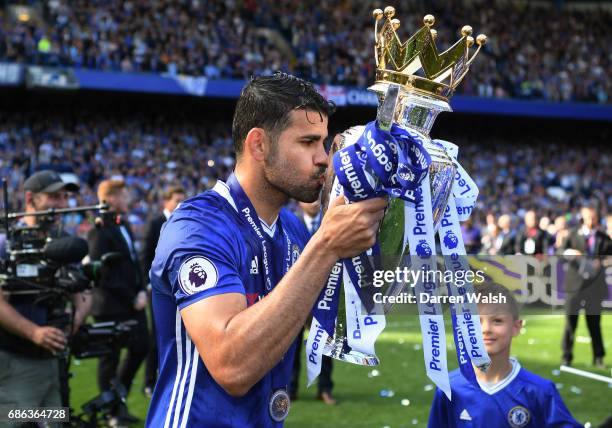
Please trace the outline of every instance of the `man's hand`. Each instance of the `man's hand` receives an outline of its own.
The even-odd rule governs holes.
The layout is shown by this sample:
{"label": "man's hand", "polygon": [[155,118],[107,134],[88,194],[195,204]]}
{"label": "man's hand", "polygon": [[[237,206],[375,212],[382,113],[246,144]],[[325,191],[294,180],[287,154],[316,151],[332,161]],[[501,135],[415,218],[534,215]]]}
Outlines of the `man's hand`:
{"label": "man's hand", "polygon": [[74,317],[72,327],[71,334],[75,334],[79,329],[82,324],[83,324],[86,317],[87,316],[83,314],[78,311],[76,311],[74,315]]}
{"label": "man's hand", "polygon": [[134,309],[138,311],[140,311],[146,308],[147,302],[147,295],[146,291],[143,290],[139,292],[134,301]]}
{"label": "man's hand", "polygon": [[317,232],[327,249],[339,259],[353,257],[371,248],[375,243],[379,224],[383,217],[387,204],[387,200],[383,198],[376,198],[345,205],[344,196],[340,196],[332,201],[323,219],[321,226]]}
{"label": "man's hand", "polygon": [[75,310],[73,324],[71,333],[74,334],[78,331],[80,327],[85,321],[90,312],[91,307],[92,303],[92,297],[91,292],[87,291],[83,291],[85,292],[78,293],[73,296],[73,301]]}
{"label": "man's hand", "polygon": [[55,327],[43,326],[37,326],[33,331],[30,340],[37,345],[53,353],[63,351],[66,345],[66,338],[63,332]]}

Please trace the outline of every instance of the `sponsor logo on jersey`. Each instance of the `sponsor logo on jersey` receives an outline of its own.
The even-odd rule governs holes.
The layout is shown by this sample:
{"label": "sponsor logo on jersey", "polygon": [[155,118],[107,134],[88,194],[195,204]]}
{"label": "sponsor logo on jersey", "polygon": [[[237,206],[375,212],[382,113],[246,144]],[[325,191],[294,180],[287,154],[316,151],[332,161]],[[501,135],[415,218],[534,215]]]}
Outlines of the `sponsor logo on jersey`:
{"label": "sponsor logo on jersey", "polygon": [[255,256],[251,261],[250,273],[251,275],[255,275],[259,274],[259,265],[257,256]]}
{"label": "sponsor logo on jersey", "polygon": [[470,421],[472,420],[471,416],[468,412],[467,409],[463,409],[463,410],[460,414],[459,419],[461,420]]}

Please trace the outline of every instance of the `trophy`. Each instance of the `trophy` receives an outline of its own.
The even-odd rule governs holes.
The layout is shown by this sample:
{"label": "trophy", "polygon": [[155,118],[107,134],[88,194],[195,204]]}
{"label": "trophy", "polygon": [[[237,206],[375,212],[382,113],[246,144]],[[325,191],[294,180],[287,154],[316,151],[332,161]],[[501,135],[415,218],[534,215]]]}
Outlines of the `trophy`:
{"label": "trophy", "polygon": [[[452,111],[448,101],[454,90],[468,72],[471,64],[486,41],[486,36],[480,33],[474,41],[471,27],[466,25],[461,30],[461,39],[443,53],[438,52],[435,42],[437,34],[433,27],[435,20],[432,15],[426,15],[423,20],[424,26],[408,39],[405,43],[401,42],[396,32],[401,22],[394,18],[395,9],[389,5],[383,10],[377,9],[372,12],[375,22],[374,35],[375,39],[376,81],[369,89],[377,95],[379,102],[377,114],[377,123],[380,130],[389,131],[393,125],[408,130],[419,139],[432,160],[428,166],[434,228],[437,229],[452,192],[458,166],[445,147],[433,141],[429,134],[436,118],[440,112]],[[391,198],[378,235],[381,254],[395,260],[402,260],[409,250],[404,235],[405,199]],[[349,347],[346,328],[345,302],[341,294],[334,335],[327,337],[323,353],[336,359],[362,365],[375,365],[379,363],[377,356]],[[362,126],[350,128],[335,139],[330,151],[330,160],[336,152],[357,142],[364,130]],[[323,210],[327,207],[331,196],[337,193],[338,181],[336,171],[329,167],[323,197]],[[384,291],[385,295],[398,295],[406,287],[403,283],[386,284]],[[477,49],[470,56],[470,48],[477,43]],[[382,310],[383,314],[390,310],[390,305],[385,305]],[[397,266],[384,266],[383,269],[393,269]],[[376,180],[375,173],[369,176]]]}

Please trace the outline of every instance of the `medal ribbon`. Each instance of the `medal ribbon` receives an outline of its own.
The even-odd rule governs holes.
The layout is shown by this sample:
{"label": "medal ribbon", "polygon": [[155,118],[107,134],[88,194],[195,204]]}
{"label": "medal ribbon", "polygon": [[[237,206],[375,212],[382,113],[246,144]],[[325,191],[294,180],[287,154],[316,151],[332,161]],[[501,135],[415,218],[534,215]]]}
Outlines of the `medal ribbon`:
{"label": "medal ribbon", "polygon": [[[239,214],[250,228],[252,238],[261,245],[262,253],[262,263],[264,268],[262,273],[264,288],[264,296],[271,292],[274,286],[279,282],[281,278],[277,278],[275,273],[270,264],[270,259],[272,256],[272,249],[273,245],[272,238],[264,232],[259,218],[254,207],[235,176],[232,172],[227,181],[230,193],[236,205]],[[281,360],[273,369],[271,373],[271,381],[273,390],[276,390],[287,387],[286,383],[282,383],[282,371],[283,361]],[[283,276],[287,273],[291,266],[291,249],[292,243],[287,233],[281,229],[284,236],[286,258],[282,275]],[[277,227],[282,227],[279,220]]]}

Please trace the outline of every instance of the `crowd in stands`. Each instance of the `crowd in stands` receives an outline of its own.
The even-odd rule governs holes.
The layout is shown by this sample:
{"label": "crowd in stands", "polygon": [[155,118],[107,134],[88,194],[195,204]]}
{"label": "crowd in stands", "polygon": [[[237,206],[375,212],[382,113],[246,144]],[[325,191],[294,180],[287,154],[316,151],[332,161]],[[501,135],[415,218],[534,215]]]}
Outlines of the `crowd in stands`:
{"label": "crowd in stands", "polygon": [[[8,12],[8,6],[0,10],[0,60],[129,72],[142,71],[223,78],[243,78],[276,70],[287,71],[317,83],[367,86],[373,81],[374,71],[372,9],[387,5],[377,1],[360,1],[350,0],[318,2],[315,8],[310,3],[292,0],[251,0],[235,1],[171,0],[153,2],[133,0],[85,1],[50,0],[42,3],[40,18],[22,22]],[[608,43],[612,14],[608,9],[577,10],[566,4],[560,9],[555,1],[547,5],[518,2],[491,3],[483,0],[412,2],[403,0],[394,2],[401,25],[399,33],[404,40],[422,25],[422,17],[427,13],[435,14],[440,52],[455,42],[463,25],[470,24],[476,33],[487,33],[489,42],[472,68],[471,77],[461,84],[458,93],[489,97],[608,103],[612,84],[608,78],[612,70]],[[284,43],[268,36],[260,29],[273,29]]]}
{"label": "crowd in stands", "polygon": [[[81,186],[80,192],[68,200],[71,206],[97,204],[96,189],[101,179],[116,178],[124,179],[131,194],[131,213],[129,221],[133,225],[137,235],[141,235],[147,216],[156,210],[163,193],[169,185],[181,185],[189,195],[194,195],[214,185],[217,177],[226,177],[234,166],[233,149],[229,124],[198,126],[192,123],[177,121],[168,123],[161,118],[132,117],[128,119],[114,118],[103,119],[78,115],[70,119],[54,117],[44,113],[30,113],[26,116],[16,113],[2,116],[0,123],[0,177],[7,177],[10,191],[10,203],[13,209],[23,208],[23,182],[33,171],[51,168],[61,173],[74,174],[72,178],[78,180]],[[68,228],[72,231],[84,236],[91,225],[89,219],[81,215],[67,216]]]}
{"label": "crowd in stands", "polygon": [[[225,179],[234,167],[231,123],[195,123],[189,120],[166,120],[161,117],[138,115],[127,117],[109,115],[104,118],[78,113],[71,117],[39,112],[35,113],[3,113],[0,123],[0,177],[8,177],[12,209],[23,206],[23,181],[34,171],[49,167],[64,173],[73,173],[81,184],[81,192],[70,199],[71,206],[96,204],[96,188],[99,181],[106,178],[121,178],[126,181],[132,200],[130,221],[138,235],[148,216],[155,212],[163,192],[170,185],[179,184],[191,196],[213,186],[217,178]],[[487,216],[511,215],[512,228],[520,229],[524,215],[529,209],[535,209],[538,218],[547,217],[552,224],[561,215],[571,225],[577,221],[580,204],[587,202],[597,205],[603,221],[612,203],[612,155],[600,144],[587,141],[575,146],[559,141],[538,141],[534,138],[520,142],[497,138],[480,141],[480,137],[458,136],[453,141],[461,147],[460,160],[481,190],[469,230],[479,230],[472,239],[475,249],[481,249],[481,238],[494,221]],[[78,214],[67,218],[68,227],[80,234],[86,234],[92,220]]]}

